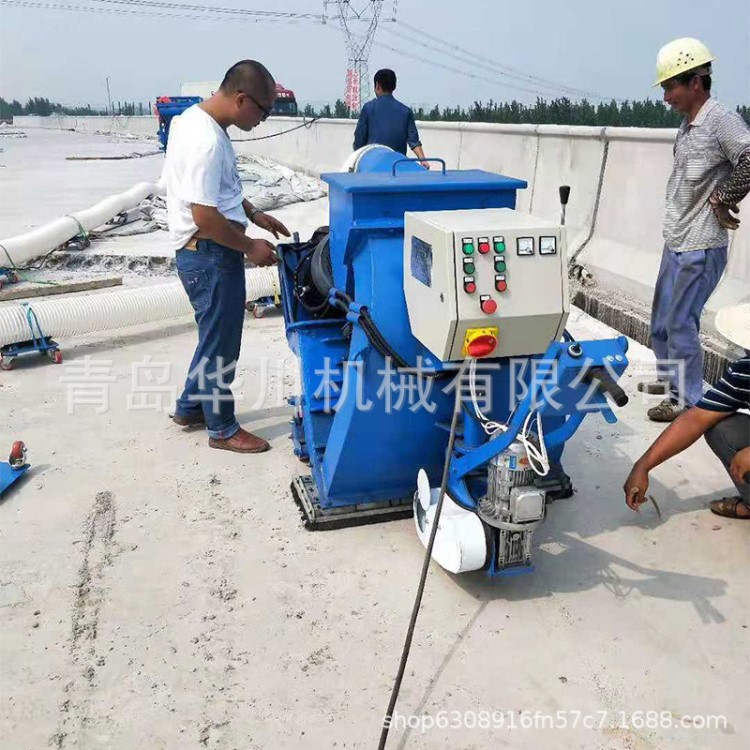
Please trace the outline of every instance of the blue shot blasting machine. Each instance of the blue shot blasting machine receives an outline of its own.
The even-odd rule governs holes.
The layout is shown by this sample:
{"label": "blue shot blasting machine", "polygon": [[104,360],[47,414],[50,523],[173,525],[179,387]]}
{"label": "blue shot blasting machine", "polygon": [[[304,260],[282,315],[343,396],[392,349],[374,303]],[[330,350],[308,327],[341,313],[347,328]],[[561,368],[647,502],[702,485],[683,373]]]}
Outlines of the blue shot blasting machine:
{"label": "blue shot blasting machine", "polygon": [[[283,310],[288,341],[301,364],[301,392],[293,398],[292,437],[295,453],[310,468],[292,482],[292,490],[309,529],[332,528],[413,515],[417,534],[425,544],[431,530],[445,461],[449,462],[446,498],[432,556],[452,573],[483,569],[493,576],[531,569],[532,531],[543,521],[549,501],[573,493],[561,463],[564,446],[589,412],[600,412],[608,422],[616,421],[607,396],[620,406],[628,400],[616,381],[626,368],[627,339],[575,341],[564,330],[569,310],[564,226],[515,211],[517,191],[526,188],[526,182],[480,170],[446,170],[444,162],[431,172],[385,147],[375,146],[354,154],[349,171],[322,175],[330,189],[330,225],[317,230],[311,239],[279,246]],[[452,453],[446,456],[454,408],[459,409]]]}

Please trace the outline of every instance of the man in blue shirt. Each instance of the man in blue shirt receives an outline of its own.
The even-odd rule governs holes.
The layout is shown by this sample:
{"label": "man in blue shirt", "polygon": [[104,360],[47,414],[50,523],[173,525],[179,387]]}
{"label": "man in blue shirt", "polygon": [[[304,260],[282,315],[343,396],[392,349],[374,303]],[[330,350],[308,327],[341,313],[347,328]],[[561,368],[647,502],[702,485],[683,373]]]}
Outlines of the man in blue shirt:
{"label": "man in blue shirt", "polygon": [[354,145],[355,151],[369,144],[381,144],[405,155],[408,145],[422,162],[422,166],[429,170],[429,162],[425,161],[425,156],[419,137],[412,110],[394,98],[393,93],[397,83],[396,74],[391,69],[382,69],[375,74],[374,79],[376,98],[366,103],[362,108],[355,132]]}

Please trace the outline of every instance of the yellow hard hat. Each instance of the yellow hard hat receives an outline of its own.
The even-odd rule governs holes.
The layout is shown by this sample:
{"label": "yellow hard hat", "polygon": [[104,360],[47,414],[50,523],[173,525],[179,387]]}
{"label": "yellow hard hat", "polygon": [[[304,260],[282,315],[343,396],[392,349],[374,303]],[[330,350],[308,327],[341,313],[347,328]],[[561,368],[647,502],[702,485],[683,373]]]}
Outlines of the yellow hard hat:
{"label": "yellow hard hat", "polygon": [[657,81],[652,85],[657,86],[670,79],[683,73],[708,64],[716,59],[705,44],[694,38],[682,38],[671,41],[661,48],[657,56],[656,68],[657,72]]}

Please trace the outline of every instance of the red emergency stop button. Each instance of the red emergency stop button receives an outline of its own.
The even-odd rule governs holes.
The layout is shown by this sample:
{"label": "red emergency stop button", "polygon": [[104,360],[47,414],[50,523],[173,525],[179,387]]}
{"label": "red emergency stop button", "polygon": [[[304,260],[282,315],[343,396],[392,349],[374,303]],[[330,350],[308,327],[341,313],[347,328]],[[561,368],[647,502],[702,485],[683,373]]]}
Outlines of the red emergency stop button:
{"label": "red emergency stop button", "polygon": [[485,314],[494,314],[497,309],[497,303],[491,298],[487,297],[487,298],[482,299],[480,303],[481,309]]}

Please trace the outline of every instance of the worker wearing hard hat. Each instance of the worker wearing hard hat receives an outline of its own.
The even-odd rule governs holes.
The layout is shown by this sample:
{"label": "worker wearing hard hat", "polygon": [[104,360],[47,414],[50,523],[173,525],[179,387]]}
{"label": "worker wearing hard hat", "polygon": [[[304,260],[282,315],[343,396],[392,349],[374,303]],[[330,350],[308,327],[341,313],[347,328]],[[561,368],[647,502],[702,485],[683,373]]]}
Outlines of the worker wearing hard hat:
{"label": "worker wearing hard hat", "polygon": [[736,496],[712,501],[709,506],[712,512],[725,517],[744,519],[750,518],[750,415],[741,412],[750,409],[750,320],[750,303],[721,309],[716,318],[717,329],[730,341],[745,350],[743,357],[729,365],[720,381],[705,393],[697,405],[684,412],[663,432],[634,466],[624,486],[627,505],[635,511],[646,500],[649,483],[649,472],[670,458],[682,452],[702,436],[727,469],[738,491]]}
{"label": "worker wearing hard hat", "polygon": [[663,233],[665,244],[653,301],[651,328],[652,346],[658,361],[658,382],[639,384],[639,390],[667,396],[660,404],[649,410],[648,415],[653,421],[668,422],[701,399],[703,388],[703,358],[699,335],[700,316],[704,306],[718,284],[727,263],[728,231],[739,227],[738,204],[750,191],[750,129],[738,114],[727,109],[711,97],[712,53],[697,39],[683,38],[669,43],[660,50],[657,59],[657,84],[663,88],[665,102],[685,116],[676,136],[673,169],[667,185]]}

